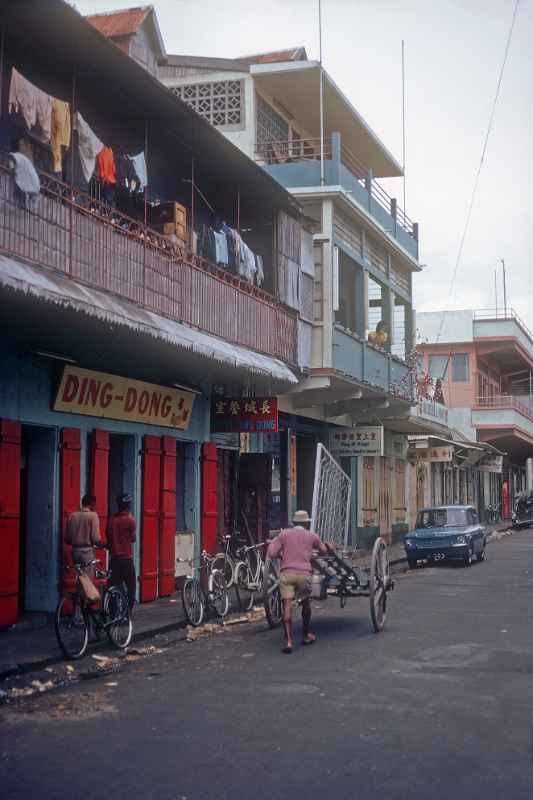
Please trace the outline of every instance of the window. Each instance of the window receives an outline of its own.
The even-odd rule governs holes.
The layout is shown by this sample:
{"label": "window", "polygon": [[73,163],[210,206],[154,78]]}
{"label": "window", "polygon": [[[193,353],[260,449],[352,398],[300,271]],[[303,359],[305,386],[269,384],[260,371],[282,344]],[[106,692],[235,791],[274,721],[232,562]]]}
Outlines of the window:
{"label": "window", "polygon": [[273,161],[286,159],[289,154],[289,125],[271,106],[257,94],[257,151],[262,157]]}
{"label": "window", "polygon": [[457,353],[452,355],[452,380],[455,382],[467,382],[469,379],[469,357],[467,353]]}
{"label": "window", "polygon": [[446,355],[429,355],[429,375],[434,380],[439,379],[444,380],[447,373],[449,357]]}
{"label": "window", "polygon": [[243,80],[229,80],[205,83],[198,83],[173,87],[172,92],[192,108],[201,116],[215,126],[242,125],[244,120]]}

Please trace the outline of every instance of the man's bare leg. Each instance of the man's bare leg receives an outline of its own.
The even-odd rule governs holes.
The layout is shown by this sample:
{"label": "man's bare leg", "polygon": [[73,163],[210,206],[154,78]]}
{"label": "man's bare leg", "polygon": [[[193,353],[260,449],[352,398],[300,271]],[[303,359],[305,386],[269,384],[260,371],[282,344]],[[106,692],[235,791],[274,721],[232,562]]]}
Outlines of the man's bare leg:
{"label": "man's bare leg", "polygon": [[292,599],[283,600],[283,625],[286,645],[285,643],[284,653],[292,651],[293,644],[292,637]]}
{"label": "man's bare leg", "polygon": [[309,598],[305,598],[302,602],[302,615],[303,637],[303,642],[307,644],[313,643],[316,639],[315,634],[310,631],[311,613],[311,603]]}

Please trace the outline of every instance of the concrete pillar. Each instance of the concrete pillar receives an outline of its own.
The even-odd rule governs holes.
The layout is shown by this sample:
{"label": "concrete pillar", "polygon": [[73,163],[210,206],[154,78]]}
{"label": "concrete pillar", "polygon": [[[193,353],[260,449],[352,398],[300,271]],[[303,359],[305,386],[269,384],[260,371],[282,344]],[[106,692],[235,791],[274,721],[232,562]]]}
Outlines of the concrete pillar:
{"label": "concrete pillar", "polygon": [[355,333],[366,339],[368,323],[368,272],[358,265],[355,265],[355,301],[356,323]]}
{"label": "concrete pillar", "polygon": [[337,132],[333,132],[331,136],[331,162],[329,175],[327,175],[327,183],[333,185],[340,185],[341,182],[340,177],[341,155],[342,150],[341,145],[341,135]]}
{"label": "concrete pillar", "polygon": [[392,345],[394,340],[394,310],[395,298],[393,290],[389,287],[382,287],[382,319],[386,326],[389,334],[389,338],[387,344],[386,349],[390,351]]}
{"label": "concrete pillar", "polygon": [[333,232],[333,202],[329,200],[324,200],[322,208],[322,232],[327,238],[323,245],[322,274],[323,318],[323,344],[322,367],[332,367],[333,345],[332,339],[334,317],[333,304],[333,257],[334,253]]}
{"label": "concrete pillar", "polygon": [[530,492],[533,488],[533,458],[528,458],[526,461],[526,490]]}

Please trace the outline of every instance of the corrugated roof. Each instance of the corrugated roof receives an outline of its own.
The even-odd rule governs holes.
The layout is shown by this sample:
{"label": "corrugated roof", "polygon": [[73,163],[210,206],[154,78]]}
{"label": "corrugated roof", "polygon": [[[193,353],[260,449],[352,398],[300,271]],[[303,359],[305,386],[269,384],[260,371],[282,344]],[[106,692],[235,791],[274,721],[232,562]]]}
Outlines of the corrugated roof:
{"label": "corrugated roof", "polygon": [[307,61],[308,59],[305,47],[297,47],[283,50],[275,51],[247,56],[242,57],[237,60],[249,63],[280,63],[292,61]]}
{"label": "corrugated roof", "polygon": [[87,21],[103,35],[109,38],[124,36],[136,33],[145,20],[149,13],[153,11],[153,6],[142,6],[123,10],[115,11],[92,15],[86,17]]}

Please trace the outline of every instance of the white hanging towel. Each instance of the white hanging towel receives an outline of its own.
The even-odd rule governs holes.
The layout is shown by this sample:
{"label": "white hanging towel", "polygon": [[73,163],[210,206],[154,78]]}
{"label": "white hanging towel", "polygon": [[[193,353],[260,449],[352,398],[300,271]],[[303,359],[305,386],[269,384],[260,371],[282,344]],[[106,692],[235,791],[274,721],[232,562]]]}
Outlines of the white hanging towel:
{"label": "white hanging towel", "polygon": [[80,113],[76,112],[74,119],[74,128],[78,133],[79,150],[82,169],[86,181],[89,182],[93,175],[95,169],[96,157],[101,150],[103,149],[104,145],[98,138],[89,126],[85,121]]}
{"label": "white hanging towel", "polygon": [[11,76],[8,103],[9,113],[20,112],[24,119],[29,130],[39,122],[45,141],[49,142],[51,134],[51,119],[52,101],[50,96],[35,86],[13,67]]}
{"label": "white hanging towel", "polygon": [[29,158],[21,153],[9,153],[14,172],[14,179],[17,186],[25,195],[26,206],[31,208],[35,207],[40,190],[40,179],[38,174]]}
{"label": "white hanging towel", "polygon": [[143,189],[146,187],[148,182],[147,177],[147,170],[144,151],[136,155],[130,157],[132,162],[138,179],[140,184],[140,188]]}

